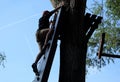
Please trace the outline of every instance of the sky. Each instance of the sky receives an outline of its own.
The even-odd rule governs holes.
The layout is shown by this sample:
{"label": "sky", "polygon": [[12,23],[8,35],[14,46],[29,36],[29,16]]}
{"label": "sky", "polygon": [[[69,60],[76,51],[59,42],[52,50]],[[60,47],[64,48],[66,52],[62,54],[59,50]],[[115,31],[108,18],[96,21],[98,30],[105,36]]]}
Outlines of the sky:
{"label": "sky", "polygon": [[[0,51],[1,53],[5,53],[6,57],[6,61],[4,61],[5,67],[0,66],[0,82],[32,82],[33,79],[34,81],[35,76],[32,70],[31,65],[34,61],[38,52],[39,52],[38,46],[36,42],[35,35],[35,33],[38,27],[38,21],[41,16],[43,11],[46,10],[52,10],[53,8],[49,0],[0,0],[0,43]],[[119,76],[120,72],[120,68],[119,70],[120,64],[120,60],[118,59],[117,58],[115,64],[112,63],[101,69],[101,71],[99,71],[96,69],[90,69],[90,73],[88,74],[86,78],[86,82],[120,82]],[[58,46],[54,60],[52,68],[48,82],[58,82],[59,68],[59,44],[58,42]],[[94,0],[88,0],[87,4],[89,8],[91,3]]]}

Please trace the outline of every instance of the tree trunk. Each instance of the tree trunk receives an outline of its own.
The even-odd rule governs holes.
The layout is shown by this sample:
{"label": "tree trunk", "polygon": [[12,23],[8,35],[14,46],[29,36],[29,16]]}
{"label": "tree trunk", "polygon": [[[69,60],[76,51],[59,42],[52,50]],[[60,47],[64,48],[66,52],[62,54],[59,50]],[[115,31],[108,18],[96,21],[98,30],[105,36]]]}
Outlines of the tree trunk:
{"label": "tree trunk", "polygon": [[60,54],[60,71],[59,82],[85,82],[85,74],[86,58],[87,47],[86,32],[84,30],[84,16],[86,4],[86,0],[61,0],[66,2],[64,3],[68,5],[65,7],[64,8],[64,13],[65,13],[63,17],[63,22],[61,26],[62,30],[61,31],[61,37]]}

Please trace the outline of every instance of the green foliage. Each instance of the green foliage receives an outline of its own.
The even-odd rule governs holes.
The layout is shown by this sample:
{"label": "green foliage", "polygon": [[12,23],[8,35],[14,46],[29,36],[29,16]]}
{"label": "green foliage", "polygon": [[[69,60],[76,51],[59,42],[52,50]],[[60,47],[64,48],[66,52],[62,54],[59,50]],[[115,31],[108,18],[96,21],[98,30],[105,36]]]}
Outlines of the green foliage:
{"label": "green foliage", "polygon": [[6,57],[4,53],[0,53],[0,66],[1,64],[4,68],[5,67],[4,64],[5,59],[6,61]]}
{"label": "green foliage", "polygon": [[[105,40],[103,52],[105,53],[112,54],[120,54],[120,28],[119,24],[120,20],[120,12],[118,10],[120,9],[120,5],[118,7],[118,3],[119,5],[120,3],[120,0],[107,0],[105,1],[103,2],[105,3],[100,3],[100,1],[95,1],[94,5],[92,9],[92,13],[96,14],[97,15],[103,16],[103,21],[101,25],[99,25],[99,28],[95,31],[93,35],[89,41],[88,45],[89,47],[88,49],[87,64],[88,67],[97,67],[98,69],[105,66],[111,62],[114,62],[114,59],[113,58],[103,57],[102,57],[100,61],[96,55],[97,51],[98,52],[100,44],[99,42],[101,38],[102,33],[104,32],[106,34],[105,36]],[[111,7],[109,6],[112,5]],[[116,5],[115,3],[116,1]],[[111,1],[113,2],[110,2]]]}
{"label": "green foliage", "polygon": [[108,9],[107,13],[108,12],[109,12],[113,18],[120,18],[120,10],[119,12],[120,6],[120,0],[106,0],[106,6]]}

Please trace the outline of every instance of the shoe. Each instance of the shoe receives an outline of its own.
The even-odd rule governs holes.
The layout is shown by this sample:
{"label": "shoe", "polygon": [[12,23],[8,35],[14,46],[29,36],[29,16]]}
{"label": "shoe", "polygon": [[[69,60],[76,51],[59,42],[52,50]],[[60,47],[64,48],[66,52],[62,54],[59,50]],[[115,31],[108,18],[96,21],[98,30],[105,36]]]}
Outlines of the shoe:
{"label": "shoe", "polygon": [[33,71],[38,77],[39,75],[39,73],[37,68],[37,64],[35,63],[32,64]]}

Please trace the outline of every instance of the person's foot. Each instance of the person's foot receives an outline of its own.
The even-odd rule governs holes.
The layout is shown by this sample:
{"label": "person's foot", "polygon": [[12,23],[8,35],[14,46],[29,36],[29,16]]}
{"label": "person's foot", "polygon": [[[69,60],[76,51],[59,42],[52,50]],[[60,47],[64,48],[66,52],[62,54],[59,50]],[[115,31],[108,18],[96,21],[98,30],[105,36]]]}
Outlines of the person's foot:
{"label": "person's foot", "polygon": [[37,81],[41,80],[39,79],[41,78],[37,77]]}
{"label": "person's foot", "polygon": [[32,64],[33,71],[38,77],[39,75],[39,73],[37,68],[37,64],[35,63]]}

